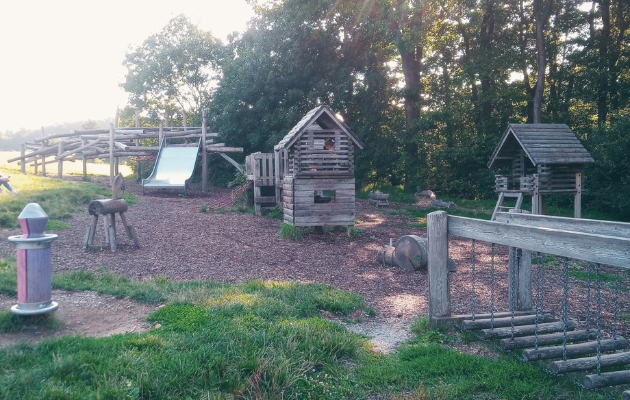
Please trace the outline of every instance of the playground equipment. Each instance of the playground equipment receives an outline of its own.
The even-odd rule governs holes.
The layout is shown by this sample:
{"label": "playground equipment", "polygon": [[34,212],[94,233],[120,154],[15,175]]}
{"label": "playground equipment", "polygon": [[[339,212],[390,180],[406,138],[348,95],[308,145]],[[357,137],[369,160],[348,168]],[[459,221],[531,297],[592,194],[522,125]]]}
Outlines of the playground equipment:
{"label": "playground equipment", "polygon": [[284,222],[294,226],[317,226],[334,225],[347,226],[349,231],[355,223],[354,147],[361,149],[365,146],[344,123],[340,121],[328,106],[319,106],[308,112],[274,148],[274,153],[254,153],[246,157],[246,177],[254,182],[254,200],[256,213],[260,215],[261,207],[268,205],[279,205],[283,210]]}
{"label": "playground equipment", "polygon": [[375,205],[378,207],[377,208],[381,206],[389,206],[389,194],[380,193],[371,191],[369,194],[369,204]]}
{"label": "playground equipment", "polygon": [[[619,270],[630,268],[630,224],[613,222],[553,217],[529,214],[497,212],[495,222],[451,216],[442,210],[427,215],[428,236],[429,317],[432,325],[451,323],[461,324],[462,329],[476,331],[485,339],[499,339],[504,350],[523,349],[524,361],[551,360],[550,369],[557,373],[595,370],[584,378],[584,386],[589,389],[630,383],[630,353],[618,351],[627,349],[628,341],[618,334]],[[453,288],[447,265],[449,235],[471,239],[471,314],[452,315],[451,290],[465,291],[469,286]],[[577,290],[586,293],[585,320],[571,321],[568,316],[569,286],[568,258],[594,263],[595,294],[590,274],[593,268],[589,268],[588,286]],[[500,306],[495,299],[496,279],[499,275],[495,263],[495,244],[510,246],[510,259],[507,272],[507,311],[494,311]],[[487,255],[479,260],[477,256],[481,241],[491,243],[490,270],[490,304],[481,302],[475,287],[477,269],[484,268],[487,274]],[[543,253],[562,257],[562,289],[547,284]],[[600,274],[602,263],[615,269],[617,277],[613,299],[607,298],[601,293]],[[545,309],[545,292],[562,290],[562,310],[549,310]],[[536,252],[536,276],[532,276],[531,263],[527,269],[518,259],[526,252]],[[613,323],[604,330],[602,307],[604,301],[614,306]],[[619,371],[601,373],[603,367],[620,367]],[[591,296],[595,297],[596,313],[593,321]],[[535,285],[535,296],[532,300],[532,280]],[[561,322],[553,315],[561,315]],[[489,312],[479,313],[482,308]]]}
{"label": "playground equipment", "polygon": [[[595,162],[591,156],[568,126],[564,124],[509,124],[499,143],[494,151],[488,164],[488,168],[507,166],[512,167],[512,175],[495,175],[495,191],[500,194],[492,217],[498,212],[510,209],[520,210],[524,195],[532,195],[532,214],[544,214],[544,200],[546,195],[561,194],[574,194],[574,214],[576,219],[581,217],[582,172],[585,164]],[[516,205],[512,207],[505,207],[504,202],[507,197],[516,198]]]}
{"label": "playground equipment", "polygon": [[[395,246],[392,246],[390,238],[390,245],[385,247],[377,252],[377,261],[385,266],[396,266],[410,271],[417,270],[426,269],[428,261],[427,241],[428,235],[425,234],[421,236],[411,235],[402,236],[397,242]],[[449,258],[448,263],[449,272],[457,271],[455,261]]]}
{"label": "playground equipment", "polygon": [[[46,175],[46,164],[58,162],[58,177],[63,178],[63,161],[83,160],[83,176],[87,178],[87,161],[94,159],[108,159],[110,163],[110,184],[118,173],[119,158],[124,157],[135,157],[139,165],[137,173],[141,171],[141,162],[155,161],[165,139],[179,139],[186,142],[193,141],[198,141],[198,152],[202,159],[202,191],[207,191],[207,182],[208,178],[206,158],[208,154],[217,153],[234,165],[239,165],[224,153],[243,152],[241,147],[226,147],[224,143],[213,143],[213,138],[217,138],[220,134],[206,132],[204,113],[202,127],[165,127],[161,121],[158,128],[152,127],[140,127],[138,113],[136,113],[136,127],[120,128],[116,124],[110,124],[110,130],[96,130],[74,131],[70,133],[42,137],[21,145],[21,156],[8,160],[9,163],[18,162],[21,167],[21,172],[26,173],[27,164],[32,163],[36,175],[40,165],[42,177]],[[158,139],[159,146],[147,146],[146,139]],[[47,161],[46,157],[55,157]]]}
{"label": "playground equipment", "polygon": [[48,218],[48,216],[38,203],[31,203],[26,206],[18,217],[23,235],[9,236],[8,241],[16,244],[17,250],[17,263],[18,283],[17,304],[10,309],[12,313],[20,315],[35,315],[55,311],[59,305],[51,300],[51,242],[57,239],[57,234],[43,234]]}
{"label": "playground equipment", "polygon": [[194,144],[168,147],[168,139],[164,138],[160,147],[152,174],[146,179],[142,180],[143,195],[145,188],[160,189],[164,189],[179,188],[187,190],[189,181],[193,174],[199,150],[201,146],[201,142]]}
{"label": "playground equipment", "polygon": [[88,207],[89,214],[93,216],[92,223],[87,229],[84,242],[84,249],[92,245],[98,222],[99,215],[103,215],[106,243],[110,244],[111,251],[115,252],[117,248],[116,239],[116,222],[115,215],[118,213],[129,238],[133,240],[135,247],[140,247],[138,237],[134,227],[129,222],[126,216],[126,212],[128,208],[127,202],[121,197],[124,190],[124,179],[121,173],[115,177],[112,189],[112,200],[95,200],[91,202]]}

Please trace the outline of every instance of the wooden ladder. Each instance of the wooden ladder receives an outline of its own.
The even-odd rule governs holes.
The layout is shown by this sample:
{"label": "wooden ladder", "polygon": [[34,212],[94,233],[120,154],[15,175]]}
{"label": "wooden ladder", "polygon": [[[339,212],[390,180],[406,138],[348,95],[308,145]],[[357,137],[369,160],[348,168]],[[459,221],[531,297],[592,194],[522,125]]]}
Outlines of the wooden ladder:
{"label": "wooden ladder", "polygon": [[[563,345],[565,339],[564,326],[563,322],[555,322],[550,313],[539,313],[536,327],[536,314],[532,313],[515,312],[513,319],[510,312],[495,313],[492,321],[490,314],[481,314],[473,319],[464,319],[461,326],[465,330],[479,330],[483,339],[500,339],[500,347],[504,350],[523,349],[523,358],[527,361],[549,360],[558,359],[550,363],[551,370],[556,374],[591,370],[597,368],[597,331],[593,329],[583,330],[575,330],[577,324],[572,321],[567,321],[566,331],[566,346]],[[628,349],[628,340],[618,335],[615,339],[600,339],[600,367],[622,366],[630,364],[630,352],[614,353],[614,351]],[[584,379],[584,387],[591,389],[630,383],[630,371],[624,370],[597,374],[586,375]],[[561,360],[566,353],[567,360]],[[583,357],[569,359],[567,357]],[[607,352],[613,352],[609,354],[603,354]]]}
{"label": "wooden ladder", "polygon": [[[511,210],[517,210],[517,211],[521,210],[521,206],[523,201],[523,193],[521,192],[516,193],[508,192],[500,192],[499,197],[492,216],[491,220],[495,220],[497,212],[503,212]],[[505,207],[504,204],[506,198],[517,198],[516,203],[514,207]]]}

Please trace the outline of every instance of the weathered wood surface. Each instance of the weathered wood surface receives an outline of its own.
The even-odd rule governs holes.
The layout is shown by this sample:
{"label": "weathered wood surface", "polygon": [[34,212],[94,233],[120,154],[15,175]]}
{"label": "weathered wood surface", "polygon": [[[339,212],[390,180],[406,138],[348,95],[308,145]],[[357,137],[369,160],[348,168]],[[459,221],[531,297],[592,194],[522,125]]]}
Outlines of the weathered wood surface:
{"label": "weathered wood surface", "polygon": [[[561,361],[554,361],[550,363],[550,369],[556,374],[562,374],[570,372],[584,371],[597,368],[597,356],[592,357],[582,358]],[[627,365],[630,364],[630,352],[622,352],[624,353],[604,354],[600,356],[600,365],[602,368],[606,367]]]}
{"label": "weathered wood surface", "polygon": [[626,370],[624,371],[608,372],[599,374],[595,374],[587,375],[584,379],[584,386],[588,389],[593,389],[597,388],[621,385],[630,383],[630,370]]}
{"label": "weathered wood surface", "polygon": [[[547,359],[559,358],[563,357],[564,346],[554,346],[550,347],[540,347],[537,349],[527,349],[523,351],[523,355],[526,360],[531,361]],[[571,357],[596,353],[597,351],[597,342],[595,341],[590,342],[566,345],[566,351],[567,357]],[[601,351],[604,352],[622,349],[628,347],[628,341],[622,337],[615,339],[600,340]]]}
{"label": "weathered wood surface", "polygon": [[542,228],[508,224],[492,221],[486,221],[469,218],[448,216],[448,233],[454,235],[493,243],[522,248],[534,251],[626,268],[630,268],[630,238],[624,238],[547,228]]}
{"label": "weathered wood surface", "polygon": [[107,199],[105,200],[95,200],[91,202],[88,207],[88,211],[90,215],[103,215],[124,212],[128,211],[128,206],[127,202],[123,199],[118,199],[114,200]]}
{"label": "weathered wood surface", "polygon": [[[477,319],[477,315],[475,320],[466,320],[462,321],[462,328],[466,330],[474,330],[505,327],[511,326],[512,320],[511,316],[499,318],[495,317],[493,321],[490,319]],[[514,316],[514,325],[522,325],[535,324],[536,320],[536,315],[527,315],[525,316]],[[554,319],[551,314],[543,314],[538,316],[538,324],[543,323],[552,322]]]}
{"label": "weathered wood surface", "polygon": [[[472,320],[472,314],[459,314],[445,317],[434,317],[433,320],[440,325],[451,324],[451,323],[460,324],[465,320]],[[502,318],[511,316],[511,312],[494,312],[494,318]],[[481,314],[475,314],[475,319],[491,319],[491,313],[483,313]],[[514,314],[515,316],[524,315],[530,315],[532,311],[515,311]]]}
{"label": "weathered wood surface", "polygon": [[[500,343],[501,348],[505,350],[509,350],[534,347],[536,342],[536,336],[527,336],[512,339],[510,338],[501,340]],[[568,343],[591,340],[596,339],[597,334],[595,330],[581,330],[579,331],[571,331],[566,333],[566,339]],[[564,332],[556,333],[540,335],[538,337],[538,346],[544,346],[564,343]]]}
{"label": "weathered wood surface", "polygon": [[428,265],[429,315],[431,323],[435,322],[431,318],[450,316],[451,312],[449,283],[447,266],[448,252],[448,217],[445,211],[438,211],[427,214],[428,248]]}
{"label": "weathered wood surface", "polygon": [[630,223],[616,222],[596,220],[559,217],[555,217],[540,215],[513,213],[505,213],[501,212],[496,214],[496,221],[508,224],[512,224],[524,226],[541,227],[592,234],[596,234],[617,237],[630,238]]}
{"label": "weathered wood surface", "polygon": [[[562,322],[554,322],[550,323],[546,323],[535,325],[514,326],[514,337],[533,335],[537,329],[539,334],[543,334],[564,331],[564,326]],[[512,333],[511,327],[505,327],[507,328],[484,329],[481,332],[484,339],[503,338],[511,337]],[[567,321],[567,330],[571,331],[575,329],[576,325],[574,321]]]}
{"label": "weathered wood surface", "polygon": [[428,258],[427,239],[414,235],[404,235],[396,242],[394,259],[396,265],[406,270],[412,271],[427,268],[428,262]]}

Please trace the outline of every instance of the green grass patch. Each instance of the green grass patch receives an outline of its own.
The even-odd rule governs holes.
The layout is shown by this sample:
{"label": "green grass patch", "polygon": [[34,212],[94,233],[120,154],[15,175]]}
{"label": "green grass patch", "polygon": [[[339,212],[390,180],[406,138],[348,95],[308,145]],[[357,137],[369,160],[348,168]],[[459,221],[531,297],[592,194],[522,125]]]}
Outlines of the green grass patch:
{"label": "green grass patch", "polygon": [[280,208],[279,206],[275,206],[275,207],[271,209],[265,210],[261,213],[266,217],[274,219],[283,220],[284,216],[283,212]]}
{"label": "green grass patch", "polygon": [[63,230],[72,228],[71,227],[71,225],[61,221],[56,220],[52,220],[48,219],[45,229],[45,230],[50,231]]}
{"label": "green grass patch", "polygon": [[378,183],[372,183],[374,184],[369,184],[356,191],[355,196],[360,199],[369,199],[369,192],[372,191],[389,194],[389,201],[391,201],[408,204],[415,204],[416,201],[414,192],[410,190],[406,190],[401,186],[392,186],[388,184]]}
{"label": "green grass patch", "polygon": [[[256,281],[224,285],[212,282],[174,282],[161,276],[148,281],[135,281],[100,270],[95,272],[81,271],[56,275],[55,287],[67,289],[87,289],[167,304],[146,318],[156,328],[142,334],[132,333],[103,338],[67,337],[45,341],[37,345],[21,344],[0,348],[0,398],[23,399],[37,398],[66,399],[101,398],[263,399],[300,398],[362,399],[371,394],[394,398],[412,392],[429,398],[556,399],[595,399],[599,394],[583,391],[560,378],[547,375],[534,365],[520,363],[511,357],[501,356],[499,360],[464,354],[445,347],[456,339],[453,332],[430,328],[427,318],[419,318],[411,327],[418,337],[401,346],[396,354],[385,355],[369,351],[366,339],[320,317],[323,310],[346,318],[357,309],[374,316],[358,295],[334,289],[330,285]],[[0,326],[8,326],[10,330],[43,329],[45,321],[11,321],[13,316],[0,312]],[[14,262],[2,260],[0,272],[14,268]]]}
{"label": "green grass patch", "polygon": [[278,234],[279,238],[288,240],[299,241],[303,239],[301,232],[299,227],[296,227],[289,224],[283,223],[280,229]]}
{"label": "green grass patch", "polygon": [[0,310],[0,332],[5,333],[13,333],[25,331],[56,331],[64,327],[64,323],[58,319],[56,312],[38,315],[26,316],[13,314],[10,310]]}
{"label": "green grass patch", "polygon": [[[13,228],[18,226],[17,217],[28,203],[38,203],[48,215],[51,220],[62,220],[81,210],[91,201],[101,196],[111,198],[111,189],[106,188],[82,182],[75,182],[29,175],[16,174],[12,176],[11,182],[17,192],[9,196],[0,196],[0,227]],[[130,206],[137,203],[137,196],[126,192],[123,197]]]}

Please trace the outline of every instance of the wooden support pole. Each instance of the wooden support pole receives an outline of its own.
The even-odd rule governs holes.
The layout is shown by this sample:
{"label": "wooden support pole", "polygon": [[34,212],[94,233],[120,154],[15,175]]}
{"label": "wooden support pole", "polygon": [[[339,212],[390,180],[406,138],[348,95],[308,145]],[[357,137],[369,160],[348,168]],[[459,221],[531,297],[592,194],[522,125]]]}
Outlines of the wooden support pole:
{"label": "wooden support pole", "polygon": [[[82,156],[83,178],[86,179],[87,177],[87,159],[84,153]],[[86,145],[87,140],[82,140],[82,147]]]}
{"label": "wooden support pole", "polygon": [[114,122],[114,123],[113,127],[116,128],[120,127],[119,126],[120,110],[119,106],[117,106]]}
{"label": "wooden support pole", "polygon": [[625,370],[623,371],[609,372],[605,373],[588,375],[584,378],[584,385],[587,389],[591,389],[626,384],[630,383],[630,370]]}
{"label": "wooden support pole", "polygon": [[[534,347],[536,342],[536,336],[527,336],[512,339],[510,338],[501,340],[500,343],[501,348],[505,350],[510,350]],[[576,342],[596,339],[596,330],[581,330],[577,331],[567,332],[566,338],[567,342]],[[564,343],[564,333],[551,333],[553,334],[542,335],[538,335],[537,342],[539,346],[544,346]]]}
{"label": "wooden support pole", "polygon": [[109,214],[103,214],[103,218],[105,234],[105,239],[106,243],[110,244],[110,237],[109,233],[110,231]]}
{"label": "wooden support pole", "polygon": [[446,211],[437,211],[427,214],[428,248],[428,275],[429,297],[429,315],[431,323],[434,324],[433,317],[447,317],[451,315],[450,294],[448,271],[448,217]]}
{"label": "wooden support pole", "polygon": [[187,116],[185,111],[182,111],[183,126],[183,130],[186,130],[187,128]]}
{"label": "wooden support pole", "polygon": [[135,128],[140,127],[139,110],[137,109],[135,109]]}
{"label": "wooden support pole", "polygon": [[574,197],[574,218],[581,218],[581,204],[582,182],[582,173],[576,173],[575,177],[576,187],[576,193]]}
{"label": "wooden support pole", "polygon": [[116,242],[116,225],[115,214],[113,213],[109,215],[111,220],[110,223],[110,229],[109,233],[110,243],[110,247],[112,252],[116,252],[117,247]]}
{"label": "wooden support pole", "polygon": [[[558,345],[560,346],[543,347],[536,349],[527,349],[523,351],[524,358],[528,361],[533,361],[546,359],[563,358],[564,346]],[[596,354],[598,345],[596,341],[592,341],[584,343],[567,345],[566,348],[566,353],[567,357],[572,357],[589,354]],[[600,340],[601,351],[604,352],[617,350],[625,348],[628,346],[628,341],[622,337],[617,337],[617,339]]]}
{"label": "wooden support pole", "polygon": [[109,153],[110,175],[110,186],[113,185],[114,175],[115,177],[115,170],[114,149],[114,125],[110,124],[109,148]]}
{"label": "wooden support pole", "polygon": [[21,149],[21,173],[24,174],[26,173],[26,162],[25,157],[26,149],[26,145],[27,144],[23,143],[20,145]]}
{"label": "wooden support pole", "polygon": [[[58,160],[58,178],[61,179],[63,178],[63,158],[62,158]],[[63,141],[60,141],[58,144],[58,156],[60,156],[64,151],[63,145]]]}
{"label": "wooden support pole", "polygon": [[201,158],[202,166],[202,192],[208,192],[208,179],[207,162],[206,139],[206,113],[204,109],[202,112],[202,129],[201,140],[202,160]]}
{"label": "wooden support pole", "polygon": [[158,144],[159,147],[163,145],[164,136],[163,127],[163,123],[160,121],[159,125],[158,138],[159,143]]}
{"label": "wooden support pole", "polygon": [[[515,310],[523,311],[532,309],[531,265],[531,251],[510,247],[509,254],[509,272],[508,276],[510,300],[513,293],[516,302]],[[513,306],[510,302],[510,311]],[[514,267],[517,270],[513,271]]]}

